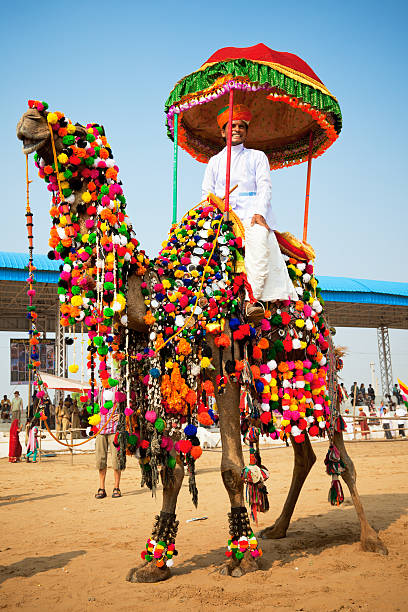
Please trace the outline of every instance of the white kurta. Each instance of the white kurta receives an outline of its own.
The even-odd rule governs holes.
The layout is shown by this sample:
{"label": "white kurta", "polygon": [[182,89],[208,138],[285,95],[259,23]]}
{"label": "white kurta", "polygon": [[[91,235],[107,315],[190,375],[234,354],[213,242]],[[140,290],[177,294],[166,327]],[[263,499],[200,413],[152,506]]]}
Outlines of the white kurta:
{"label": "white kurta", "polygon": [[[250,225],[253,214],[261,214],[272,231],[276,226],[271,204],[272,186],[268,159],[262,151],[247,149],[242,144],[231,147],[231,174],[230,183],[231,187],[238,185],[237,189],[230,195],[230,204],[232,211],[242,220],[245,230],[245,265],[248,280],[252,288],[255,299],[265,301],[274,301],[290,299],[297,300],[297,295],[289,276],[275,234],[259,224]],[[221,152],[210,159],[206,169],[202,186],[202,195],[203,199],[211,192],[221,198],[225,196],[227,151],[225,147]]]}

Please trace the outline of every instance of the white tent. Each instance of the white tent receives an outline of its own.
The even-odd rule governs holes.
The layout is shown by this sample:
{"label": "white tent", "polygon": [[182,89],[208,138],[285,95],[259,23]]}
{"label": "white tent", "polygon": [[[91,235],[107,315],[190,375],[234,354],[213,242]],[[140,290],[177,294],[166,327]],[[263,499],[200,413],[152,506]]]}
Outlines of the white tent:
{"label": "white tent", "polygon": [[46,385],[48,389],[57,389],[65,391],[75,392],[88,391],[91,387],[89,383],[82,382],[78,380],[74,380],[67,378],[60,377],[50,374],[43,372],[38,372],[41,379]]}

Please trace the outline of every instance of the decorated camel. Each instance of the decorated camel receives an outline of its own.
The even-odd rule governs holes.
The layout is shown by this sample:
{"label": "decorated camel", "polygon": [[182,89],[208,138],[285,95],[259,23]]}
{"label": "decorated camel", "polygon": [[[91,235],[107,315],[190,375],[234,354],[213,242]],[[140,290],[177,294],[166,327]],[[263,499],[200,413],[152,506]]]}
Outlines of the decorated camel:
{"label": "decorated camel", "polygon": [[[119,414],[117,445],[123,468],[127,454],[136,454],[141,465],[142,482],[155,491],[160,478],[163,485],[163,504],[142,555],[143,565],[128,572],[130,582],[158,582],[171,576],[178,523],[175,512],[186,465],[193,502],[197,503],[195,463],[202,453],[196,427],[210,424],[219,417],[222,446],[221,475],[231,503],[227,560],[221,572],[237,577],[257,569],[261,551],[245,507],[244,488],[253,519],[269,507],[265,482],[268,475],[259,455],[259,436],[280,437],[293,445],[295,460],[291,486],[285,505],[274,525],[260,532],[263,539],[285,537],[301,488],[316,459],[309,438],[326,435],[331,443],[325,466],[333,478],[330,496],[332,503],[341,503],[343,497],[339,480],[340,474],[349,488],[361,525],[361,544],[364,550],[388,552],[372,527],[368,524],[356,486],[356,472],[343,443],[337,380],[338,365],[313,268],[313,249],[287,235],[279,235],[279,242],[299,300],[266,305],[259,320],[250,323],[244,316],[243,301],[251,292],[244,270],[244,232],[239,220],[231,211],[226,216],[224,200],[212,194],[173,225],[158,257],[151,261],[140,248],[126,217],[126,203],[115,162],[102,125],[74,125],[61,113],[48,112],[46,103],[32,100],[18,124],[17,133],[26,154],[35,153],[35,162],[52,195],[52,223],[49,258],[61,259],[59,292],[62,326],[85,326],[90,340],[89,361],[92,388],[86,400],[90,423],[97,428],[101,415],[116,409]],[[185,106],[179,120],[180,133],[187,148],[192,142]],[[250,449],[250,462],[245,467],[240,434]],[[316,146],[325,149],[324,136],[316,131]],[[113,361],[121,365],[120,375],[115,379]],[[96,400],[97,388],[104,389],[101,404]],[[328,122],[327,129],[330,134],[334,123]],[[217,89],[210,100],[217,100]]]}

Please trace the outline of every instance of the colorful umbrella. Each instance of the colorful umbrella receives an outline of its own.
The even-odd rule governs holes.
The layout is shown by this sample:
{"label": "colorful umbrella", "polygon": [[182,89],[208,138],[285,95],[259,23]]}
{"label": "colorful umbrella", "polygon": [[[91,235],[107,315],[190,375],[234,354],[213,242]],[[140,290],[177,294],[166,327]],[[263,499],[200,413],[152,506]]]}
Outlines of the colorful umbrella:
{"label": "colorful umbrella", "polygon": [[[306,62],[294,54],[274,51],[262,43],[248,48],[225,47],[216,52],[196,71],[180,80],[172,90],[165,106],[168,135],[174,142],[173,199],[173,224],[177,217],[177,153],[179,145],[200,162],[205,163],[225,146],[216,121],[217,113],[229,103],[231,121],[233,104],[244,104],[250,108],[252,115],[251,125],[246,143],[247,147],[262,150],[268,157],[271,169],[276,169],[308,161],[303,238],[306,242],[308,217],[311,164],[312,158],[321,155],[338,137],[342,124],[341,112],[338,102]],[[229,131],[227,142],[227,166],[225,208],[228,215],[229,205],[231,144],[231,131]]]}
{"label": "colorful umbrella", "polygon": [[246,146],[264,151],[269,158],[271,170],[307,161],[309,156],[310,134],[313,136],[311,156],[318,157],[338,138],[342,124],[340,107],[336,99],[328,90],[307,63],[294,54],[275,51],[262,44],[251,47],[244,48],[226,47],[216,52],[196,71],[180,80],[172,90],[165,106],[167,128],[169,137],[174,140],[174,118],[178,115],[178,144],[200,162],[205,163],[225,146],[216,121],[217,113],[229,103],[229,93],[234,90],[234,104],[245,104],[251,109],[252,119]]}

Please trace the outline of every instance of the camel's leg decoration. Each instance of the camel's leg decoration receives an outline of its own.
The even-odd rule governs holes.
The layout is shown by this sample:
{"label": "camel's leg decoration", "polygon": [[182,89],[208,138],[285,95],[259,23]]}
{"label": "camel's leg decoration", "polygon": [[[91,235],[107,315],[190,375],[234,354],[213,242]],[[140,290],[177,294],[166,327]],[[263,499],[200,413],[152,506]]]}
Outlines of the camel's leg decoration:
{"label": "camel's leg decoration", "polygon": [[346,468],[341,475],[348,487],[358,516],[361,528],[361,546],[364,551],[377,552],[386,555],[388,554],[388,550],[379,537],[377,533],[370,525],[367,520],[361,500],[356,485],[356,473],[354,465],[346,450],[344,443],[342,432],[335,432],[334,437],[334,442],[340,453],[341,458]]}
{"label": "camel's leg decoration", "polygon": [[170,569],[173,564],[173,556],[178,555],[175,546],[175,540],[177,533],[179,523],[176,519],[175,513],[178,495],[183,481],[184,473],[184,468],[182,464],[178,462],[174,469],[174,478],[171,483],[163,488],[163,497],[162,510],[156,518],[151,537],[147,540],[146,548],[141,554],[144,564],[138,568],[132,568],[128,573],[126,578],[129,582],[150,583],[158,582],[168,579],[171,575]]}
{"label": "camel's leg decoration", "polygon": [[260,534],[260,537],[266,539],[277,539],[285,537],[300,493],[304,483],[310,471],[316,460],[316,457],[308,437],[306,437],[303,443],[296,443],[291,436],[292,445],[294,452],[294,465],[290,489],[282,511],[280,515],[273,526],[263,529]]}

